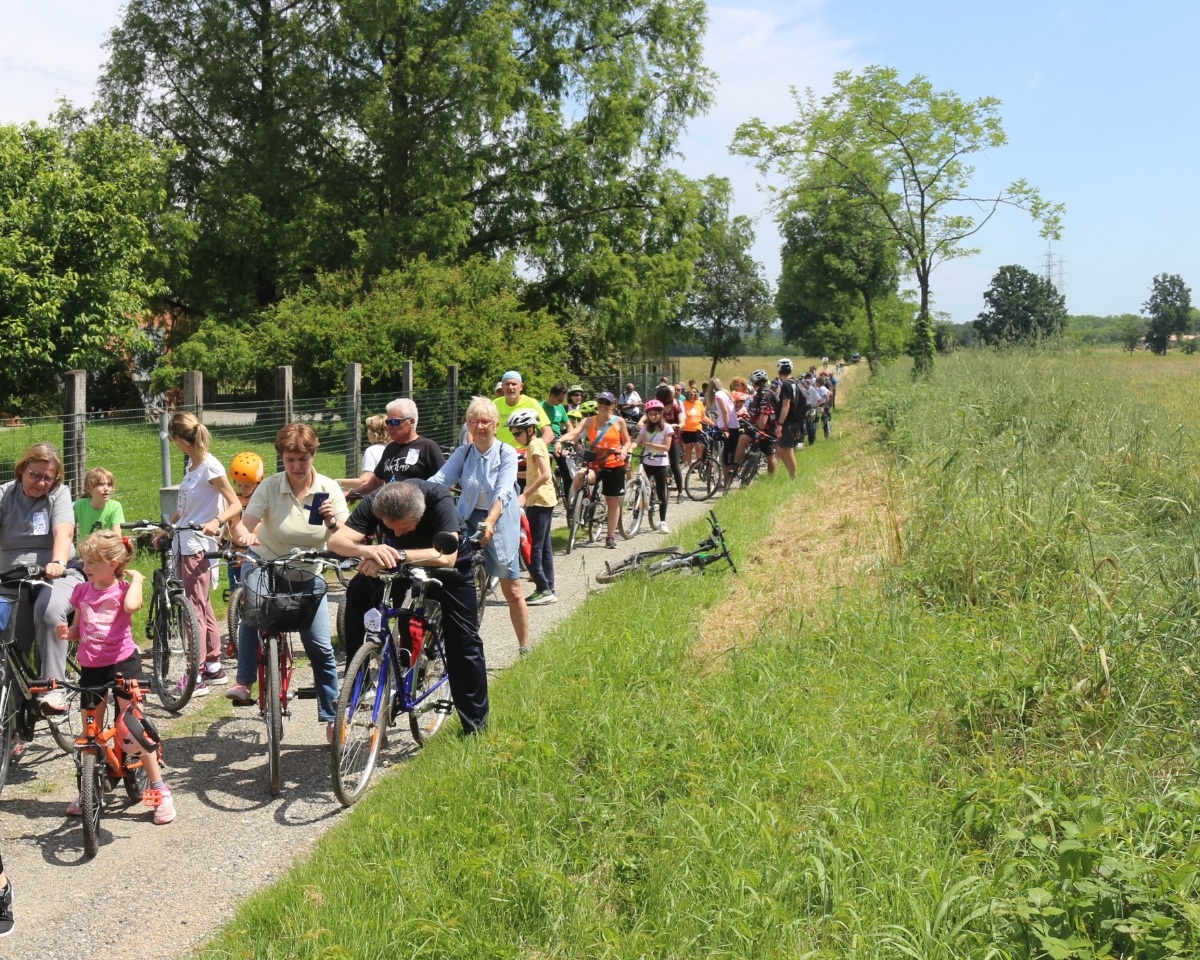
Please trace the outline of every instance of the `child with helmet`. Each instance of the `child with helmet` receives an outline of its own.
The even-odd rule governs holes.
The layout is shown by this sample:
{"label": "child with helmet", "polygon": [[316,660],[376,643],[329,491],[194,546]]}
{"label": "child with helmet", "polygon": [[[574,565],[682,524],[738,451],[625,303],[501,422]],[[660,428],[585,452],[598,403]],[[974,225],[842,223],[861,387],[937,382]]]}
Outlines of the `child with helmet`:
{"label": "child with helmet", "polygon": [[[229,476],[243,510],[247,507],[251,498],[264,476],[264,462],[257,453],[248,451],[237,454],[230,463]],[[231,591],[237,589],[241,582],[241,560],[228,565],[229,586]],[[227,534],[222,544],[222,549],[230,545],[232,541]],[[236,642],[236,638],[231,638],[231,642]]]}

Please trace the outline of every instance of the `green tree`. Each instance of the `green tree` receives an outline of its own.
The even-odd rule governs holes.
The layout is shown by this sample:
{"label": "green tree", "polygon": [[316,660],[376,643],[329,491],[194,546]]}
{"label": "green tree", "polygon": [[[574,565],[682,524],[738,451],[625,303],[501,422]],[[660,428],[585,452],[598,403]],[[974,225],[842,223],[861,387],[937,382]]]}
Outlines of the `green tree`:
{"label": "green tree", "polygon": [[1132,354],[1136,349],[1145,333],[1145,327],[1140,318],[1132,314],[1124,314],[1118,333],[1118,341],[1124,350],[1128,350]]}
{"label": "green tree", "polygon": [[694,191],[666,166],[685,122],[708,103],[709,73],[701,66],[703,0],[568,0],[554,4],[512,4],[489,0],[406,3],[388,0],[131,0],[113,37],[101,89],[108,109],[156,137],[169,138],[186,148],[174,170],[175,195],[199,230],[189,274],[172,281],[182,305],[223,318],[245,319],[328,270],[355,269],[370,277],[419,257],[518,256],[535,280],[522,288],[527,302],[565,316],[581,305],[625,341],[670,311],[670,296],[685,288],[694,247],[676,243],[687,230]]}
{"label": "green tree", "polygon": [[1163,356],[1167,351],[1170,336],[1182,333],[1189,329],[1191,308],[1190,290],[1178,274],[1162,274],[1154,276],[1150,298],[1143,305],[1143,311],[1148,318],[1146,337],[1147,343],[1152,352]]}
{"label": "green tree", "polygon": [[875,307],[882,299],[896,293],[899,281],[899,251],[889,226],[872,201],[834,185],[808,184],[797,190],[781,216],[784,239],[781,277],[776,303],[785,340],[800,343],[815,335],[820,340],[819,351],[836,357],[852,353],[859,347],[856,338],[846,336],[857,307],[862,307],[868,330],[866,349],[872,374],[879,372],[880,348]]}
{"label": "green tree", "polygon": [[[787,182],[779,196],[786,201],[807,184],[818,183],[840,187],[873,203],[902,251],[905,267],[916,279],[920,298],[913,345],[916,374],[927,372],[932,367],[935,344],[930,308],[932,271],[943,261],[969,256],[978,251],[964,245],[1003,205],[1026,209],[1041,225],[1041,235],[1058,237],[1063,207],[1043,201],[1038,191],[1021,179],[990,196],[976,196],[969,189],[975,171],[968,161],[972,155],[1007,142],[999,116],[999,100],[989,97],[967,102],[952,92],[936,91],[926,77],[918,76],[904,85],[894,69],[870,67],[857,76],[848,71],[836,74],[833,93],[818,101],[811,91],[804,97],[796,96],[798,119],[773,129],[757,118],[739,126],[731,150],[756,159],[763,174],[776,170]],[[982,217],[966,211],[983,208]]]}
{"label": "green tree", "polygon": [[706,202],[699,218],[701,253],[695,264],[695,275],[680,315],[683,336],[700,344],[704,356],[711,358],[710,377],[714,376],[718,362],[741,356],[744,336],[765,334],[774,317],[770,291],[761,266],[750,254],[755,235],[749,217],[732,217],[729,210],[730,194],[728,181],[711,177],[707,182]]}
{"label": "green tree", "polygon": [[50,125],[0,126],[0,405],[9,410],[28,412],[58,394],[57,377],[68,368],[109,367],[115,354],[127,354],[139,345],[139,321],[147,318],[151,301],[163,290],[155,278],[163,253],[157,241],[178,235],[166,205],[165,175],[170,154],[129,130],[106,121],[90,122],[85,115],[64,105]]}
{"label": "green tree", "polygon": [[993,277],[989,289],[983,294],[987,309],[980,313],[972,324],[982,343],[994,345],[1002,343],[1038,341],[1059,338],[1065,329],[1068,319],[1064,298],[1050,282],[1018,264],[1000,267]]}

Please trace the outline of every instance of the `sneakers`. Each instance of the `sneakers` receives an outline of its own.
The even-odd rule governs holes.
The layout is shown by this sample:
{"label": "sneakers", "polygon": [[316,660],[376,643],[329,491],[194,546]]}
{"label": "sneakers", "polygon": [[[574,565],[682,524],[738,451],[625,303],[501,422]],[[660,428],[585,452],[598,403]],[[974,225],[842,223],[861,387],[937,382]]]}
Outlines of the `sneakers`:
{"label": "sneakers", "polygon": [[232,700],[238,705],[248,705],[253,703],[252,695],[249,687],[245,684],[237,683],[232,686],[225,692],[224,696]]}
{"label": "sneakers", "polygon": [[616,537],[610,536],[605,538],[605,549],[616,549]]}
{"label": "sneakers", "polygon": [[164,784],[161,789],[147,788],[143,791],[142,800],[143,805],[154,809],[154,824],[159,825],[164,825],[173,821],[176,815],[170,788]]}
{"label": "sneakers", "polygon": [[532,652],[532,648],[530,646],[518,647],[519,653],[519,657],[522,658],[529,656]]}
{"label": "sneakers", "polygon": [[82,815],[81,806],[81,797],[77,796],[69,805],[66,812],[68,816],[76,817]]}
{"label": "sneakers", "polygon": [[56,689],[39,696],[39,702],[44,715],[62,715],[67,713],[67,704],[65,695],[62,690]]}
{"label": "sneakers", "polygon": [[10,879],[4,889],[0,894],[0,938],[10,935],[15,927],[13,908],[13,887]]}
{"label": "sneakers", "polygon": [[218,662],[216,671],[210,670],[211,664],[206,664],[203,675],[207,684],[214,685],[223,685],[228,683],[228,678],[222,666]]}
{"label": "sneakers", "polygon": [[[196,681],[192,696],[195,697],[207,696],[210,692],[209,688],[204,676],[205,671],[201,671]],[[187,687],[186,678],[182,678],[175,686],[176,691],[181,691]]]}
{"label": "sneakers", "polygon": [[670,530],[666,522],[662,521],[659,526],[658,532],[662,534],[669,534]]}
{"label": "sneakers", "polygon": [[326,736],[327,744],[332,745],[334,741],[334,721],[331,720],[326,722]]}
{"label": "sneakers", "polygon": [[556,603],[557,599],[555,595],[552,591],[547,591],[535,590],[535,592],[526,598],[526,605],[544,605]]}

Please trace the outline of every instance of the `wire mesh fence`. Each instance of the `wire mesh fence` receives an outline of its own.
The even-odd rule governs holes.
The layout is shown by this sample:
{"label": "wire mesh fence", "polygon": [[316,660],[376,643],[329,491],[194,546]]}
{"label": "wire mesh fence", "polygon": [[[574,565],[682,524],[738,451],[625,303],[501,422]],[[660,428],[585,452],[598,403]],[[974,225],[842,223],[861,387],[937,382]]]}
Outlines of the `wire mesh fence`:
{"label": "wire mesh fence", "polygon": [[[356,412],[344,395],[285,401],[226,401],[204,404],[199,414],[212,435],[211,452],[226,466],[238,452],[251,451],[261,455],[269,473],[276,467],[275,435],[289,420],[309,423],[321,440],[315,465],[319,473],[335,478],[358,475],[361,471],[361,453],[370,444],[364,428],[354,431],[353,412],[362,420],[383,412],[396,393],[362,394]],[[114,473],[116,499],[121,501],[127,520],[160,517],[160,488],[180,482],[185,468],[183,454],[163,439],[159,413],[140,409],[86,413],[86,468],[103,467]],[[418,432],[449,451],[456,445],[470,393],[446,387],[412,392],[419,411]],[[0,425],[0,483],[12,479],[15,463],[32,444],[46,441],[65,453],[64,429],[70,420],[66,415],[9,420]],[[651,397],[660,378],[672,370],[669,366],[640,364],[609,376],[566,379],[564,385],[583,385],[588,398],[605,389],[619,395],[631,381],[644,399]]]}

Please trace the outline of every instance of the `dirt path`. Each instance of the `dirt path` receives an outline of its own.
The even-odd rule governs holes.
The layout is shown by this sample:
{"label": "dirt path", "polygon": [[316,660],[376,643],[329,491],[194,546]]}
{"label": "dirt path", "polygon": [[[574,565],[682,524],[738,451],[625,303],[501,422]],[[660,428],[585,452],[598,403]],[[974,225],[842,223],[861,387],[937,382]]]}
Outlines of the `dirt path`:
{"label": "dirt path", "polygon": [[[205,705],[221,696],[219,691],[189,706],[183,717],[172,721],[166,748],[167,779],[176,797],[178,819],[166,827],[155,827],[144,808],[126,805],[122,791],[102,821],[101,851],[93,861],[83,858],[81,824],[64,813],[75,793],[74,766],[42,732],[20,763],[11,768],[0,806],[0,836],[6,869],[14,884],[17,931],[0,944],[0,960],[86,960],[126,955],[153,958],[182,955],[228,917],[241,899],[285,870],[343,815],[330,787],[329,753],[313,701],[297,701],[285,728],[282,762],[284,785],[279,797],[271,797],[266,785],[265,728],[254,708],[227,709],[223,704]],[[533,638],[540,639],[584,600],[602,563],[662,543],[664,537],[647,531],[613,551],[585,543],[569,557],[555,557],[558,604],[530,609]],[[491,601],[483,629],[489,672],[495,674],[518,658],[506,608]],[[675,530],[718,504],[699,504],[671,504],[668,521]],[[386,750],[385,763],[395,768],[416,752],[405,728]],[[305,670],[296,684],[312,683]],[[157,721],[167,715],[151,710]]]}

